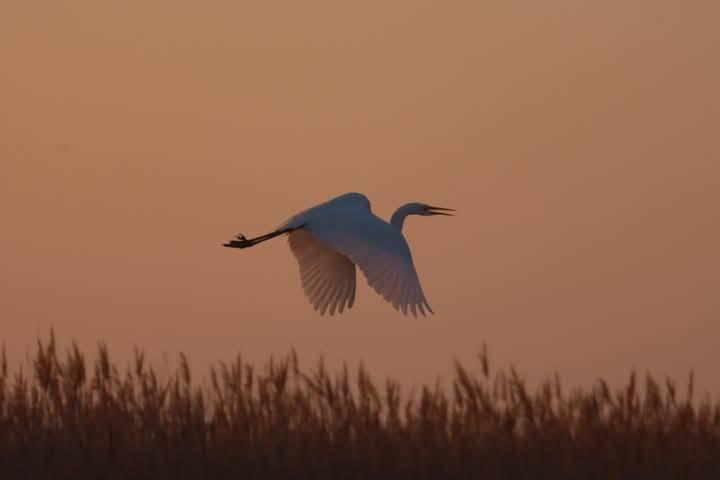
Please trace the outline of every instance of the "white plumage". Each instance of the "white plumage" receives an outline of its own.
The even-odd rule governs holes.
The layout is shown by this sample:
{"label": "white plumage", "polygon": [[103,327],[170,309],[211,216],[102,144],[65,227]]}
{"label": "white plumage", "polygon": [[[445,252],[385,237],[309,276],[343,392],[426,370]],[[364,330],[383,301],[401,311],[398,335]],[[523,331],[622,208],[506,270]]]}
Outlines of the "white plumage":
{"label": "white plumage", "polygon": [[289,245],[298,262],[303,290],[313,306],[321,315],[339,313],[353,305],[356,291],[356,265],[360,268],[372,288],[399,311],[412,314],[432,312],[422,290],[409,247],[402,233],[402,226],[407,215],[452,215],[445,212],[453,210],[417,203],[410,203],[402,206],[394,213],[389,224],[372,213],[368,199],[360,193],[347,193],[297,214],[271,233],[250,240],[241,235],[223,245],[235,248],[245,248],[285,233],[289,234]]}

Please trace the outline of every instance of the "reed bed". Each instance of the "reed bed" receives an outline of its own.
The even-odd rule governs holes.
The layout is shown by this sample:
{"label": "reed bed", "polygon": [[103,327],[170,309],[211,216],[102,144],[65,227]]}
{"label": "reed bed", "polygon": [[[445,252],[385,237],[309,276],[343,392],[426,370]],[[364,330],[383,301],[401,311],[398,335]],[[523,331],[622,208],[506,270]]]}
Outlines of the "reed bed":
{"label": "reed bed", "polygon": [[626,386],[613,390],[601,380],[592,389],[567,391],[556,376],[531,390],[514,370],[492,372],[484,351],[472,372],[458,363],[450,385],[425,386],[409,394],[394,380],[374,381],[363,367],[330,372],[321,364],[307,370],[301,368],[294,352],[257,369],[240,358],[212,369],[202,382],[195,381],[185,356],[180,356],[177,372],[160,379],[138,350],[128,367],[117,367],[102,344],[91,364],[75,345],[59,354],[53,335],[46,341],[39,340],[31,369],[9,372],[4,353],[0,367],[0,478],[5,479],[226,479],[713,479],[720,479],[720,404],[694,399],[692,378],[680,388],[672,381],[631,375]]}

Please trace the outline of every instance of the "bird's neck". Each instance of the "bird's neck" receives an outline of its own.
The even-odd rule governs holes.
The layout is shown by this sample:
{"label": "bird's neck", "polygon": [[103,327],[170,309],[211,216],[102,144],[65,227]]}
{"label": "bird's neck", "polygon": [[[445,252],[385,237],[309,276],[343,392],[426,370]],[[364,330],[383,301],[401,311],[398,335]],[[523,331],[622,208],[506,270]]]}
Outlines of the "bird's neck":
{"label": "bird's neck", "polygon": [[409,204],[406,204],[397,209],[393,214],[390,220],[390,224],[399,229],[402,230],[405,219],[410,213],[410,209],[413,207]]}

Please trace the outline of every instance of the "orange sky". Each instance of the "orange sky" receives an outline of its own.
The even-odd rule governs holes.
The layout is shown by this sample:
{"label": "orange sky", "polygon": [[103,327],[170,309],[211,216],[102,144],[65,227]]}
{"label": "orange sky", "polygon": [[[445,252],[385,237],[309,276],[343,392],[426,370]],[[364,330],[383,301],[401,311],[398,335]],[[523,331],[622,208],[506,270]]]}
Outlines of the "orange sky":
{"label": "orange sky", "polygon": [[[362,360],[376,372],[416,382],[447,374],[454,358],[470,360],[485,341],[496,364],[513,364],[532,379],[557,371],[571,383],[588,383],[599,375],[618,381],[633,367],[681,377],[694,367],[701,386],[719,393],[720,279],[720,60],[720,3],[712,1],[498,1],[398,2],[159,0],[121,2],[8,0],[0,16],[0,334],[11,355],[20,358],[32,350],[34,337],[54,326],[60,340],[76,339],[87,349],[103,338],[121,358],[138,344],[157,359],[184,351],[199,365],[231,358],[238,350],[253,361],[296,348],[307,364],[323,354],[332,362]],[[366,193],[377,213],[387,218],[399,204],[415,200],[459,209],[457,218],[409,218],[405,229],[426,294],[438,315],[429,319],[403,318],[360,281],[357,303],[349,315],[319,318],[302,295],[295,261],[283,239],[243,252],[218,246],[236,233],[262,234],[297,211],[349,190]]]}

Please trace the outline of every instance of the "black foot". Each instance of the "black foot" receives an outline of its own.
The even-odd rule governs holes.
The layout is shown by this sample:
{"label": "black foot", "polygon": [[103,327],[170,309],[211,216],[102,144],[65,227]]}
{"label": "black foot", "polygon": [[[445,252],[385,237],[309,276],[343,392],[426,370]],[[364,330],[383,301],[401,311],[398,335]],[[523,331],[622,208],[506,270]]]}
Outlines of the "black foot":
{"label": "black foot", "polygon": [[232,240],[226,243],[222,244],[222,246],[233,248],[245,248],[253,245],[253,243],[249,240],[242,234],[239,234],[234,237],[238,240]]}

